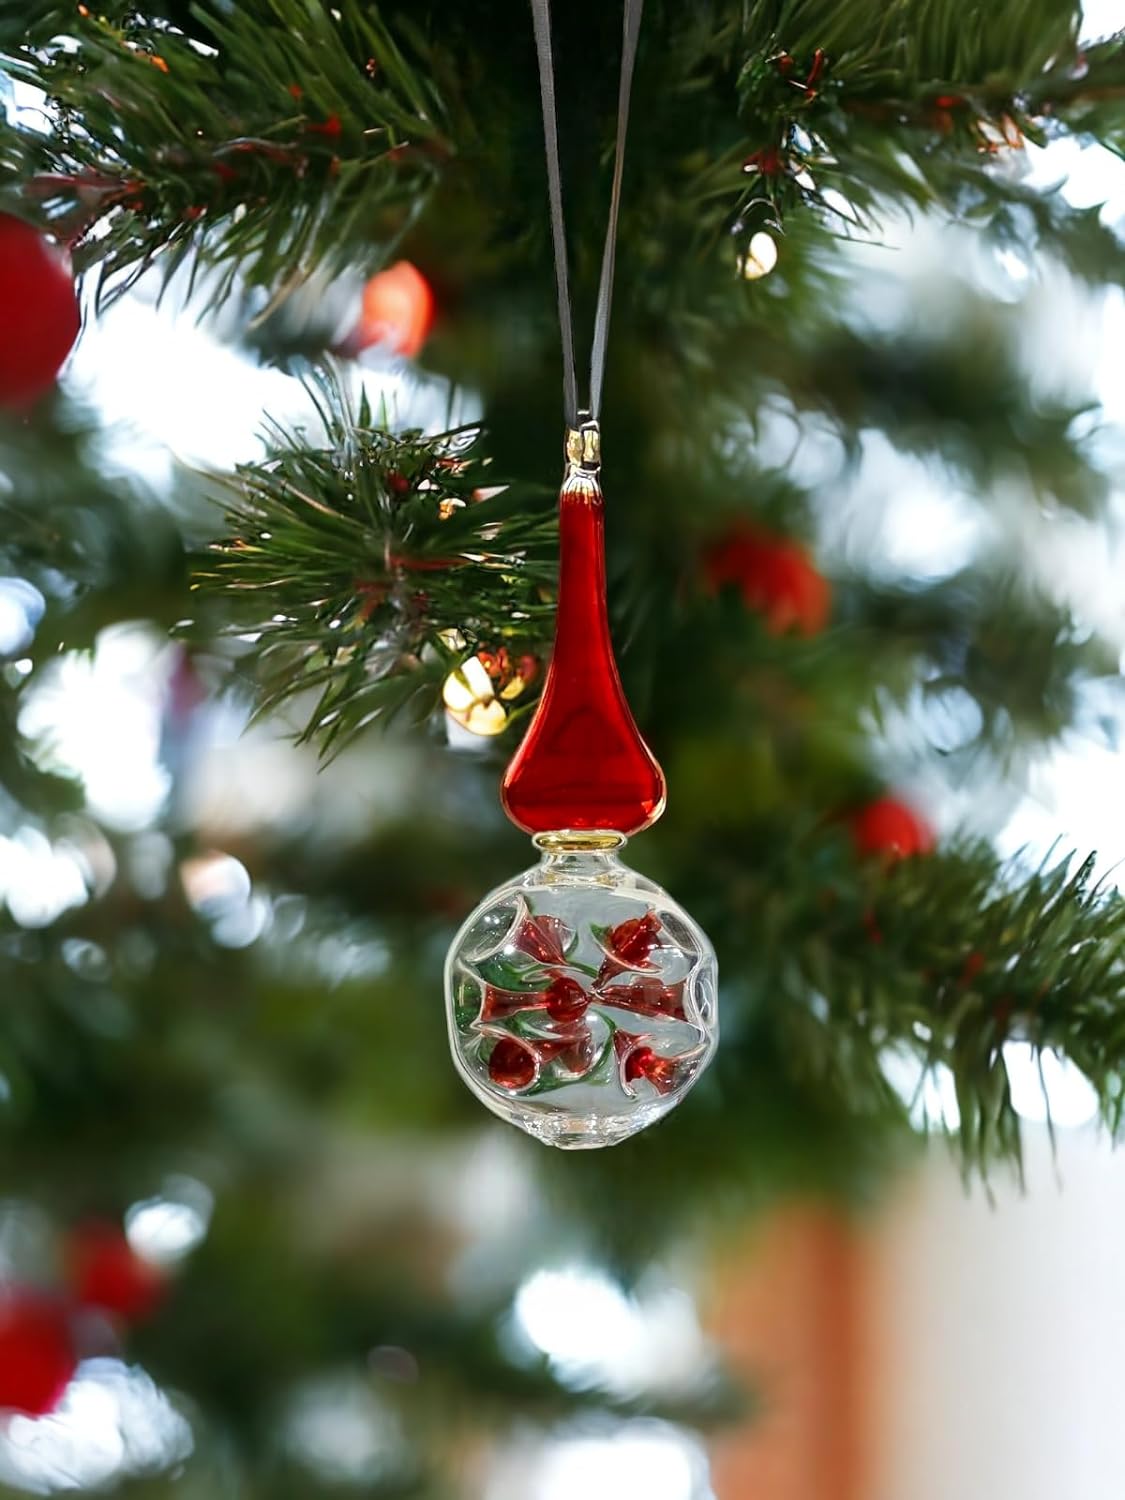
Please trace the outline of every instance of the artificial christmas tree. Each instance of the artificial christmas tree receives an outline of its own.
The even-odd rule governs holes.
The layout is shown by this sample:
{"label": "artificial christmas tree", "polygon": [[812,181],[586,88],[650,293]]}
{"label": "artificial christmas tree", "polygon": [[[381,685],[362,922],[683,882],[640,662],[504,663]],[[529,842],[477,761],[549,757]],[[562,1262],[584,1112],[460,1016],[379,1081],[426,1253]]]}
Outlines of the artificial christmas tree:
{"label": "artificial christmas tree", "polygon": [[[92,1303],[94,1369],[143,1368],[176,1409],[166,1445],[97,1472],[150,1493],[318,1496],[346,1481],[388,1495],[487,1494],[463,1469],[488,1434],[592,1409],[608,1420],[642,1410],[704,1425],[730,1408],[721,1380],[639,1392],[569,1378],[512,1334],[516,1284],[559,1246],[637,1276],[668,1242],[697,1243],[717,1211],[746,1212],[798,1183],[867,1192],[914,1134],[892,1063],[953,1077],[965,1167],[989,1173],[1020,1156],[1010,1048],[1064,1056],[1087,1077],[1111,1131],[1119,1126],[1125,908],[1085,847],[1008,858],[996,841],[1029,775],[1077,729],[1111,736],[1120,649],[1114,615],[1063,577],[1075,534],[1105,540],[1115,463],[1081,375],[1063,379],[1065,323],[1036,298],[1094,296],[1121,283],[1122,245],[1111,219],[1059,192],[1053,148],[1120,144],[1125,41],[1083,36],[1079,7],[1032,0],[677,6],[649,0],[639,38],[604,391],[606,632],[595,557],[576,646],[613,646],[568,681],[570,717],[596,705],[602,728],[525,785],[536,706],[549,713],[558,594],[558,329],[532,18],[524,0],[473,5],[293,1],[81,6],[44,1],[0,11],[6,118],[0,134],[0,206],[23,244],[67,246],[89,315],[71,368],[50,392],[78,323],[69,280],[0,285],[0,369],[37,374],[0,426],[0,1266],[9,1307],[50,1268],[60,1298],[75,1224],[158,1224],[180,1259],[141,1318],[115,1258]],[[604,780],[585,832],[627,833],[669,809],[630,851],[643,874],[621,884],[609,850],[582,854],[607,913],[520,908],[502,963],[483,940],[457,955],[450,1022],[460,1067],[502,1114],[603,1077],[619,1106],[670,1118],[611,1152],[564,1157],[493,1136],[447,1061],[441,956],[484,890],[507,883],[527,849],[499,811],[500,783],[520,824],[550,834],[565,771],[604,767],[611,721],[624,772]],[[553,35],[575,326],[591,327],[617,123],[621,11],[588,3],[557,7]],[[119,428],[156,404],[182,415],[172,458]],[[43,1383],[21,1409],[48,1409],[73,1371],[69,1308]],[[209,373],[161,386],[191,343],[204,341],[226,384],[210,406]],[[721,964],[724,1042],[701,1077],[715,1040],[708,938]],[[562,513],[581,545],[600,541],[601,511]],[[269,393],[230,442],[222,408],[240,416],[258,380]],[[40,1484],[3,1448],[2,1482]],[[325,1443],[326,1412],[352,1425]]]}

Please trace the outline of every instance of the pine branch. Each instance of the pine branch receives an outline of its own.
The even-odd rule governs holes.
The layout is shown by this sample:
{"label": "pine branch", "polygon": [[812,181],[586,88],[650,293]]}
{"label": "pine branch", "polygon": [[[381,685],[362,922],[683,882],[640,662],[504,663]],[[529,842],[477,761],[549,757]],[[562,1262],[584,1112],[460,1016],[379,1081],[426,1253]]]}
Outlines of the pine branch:
{"label": "pine branch", "polygon": [[681,834],[658,853],[682,884],[702,889],[705,875],[721,894],[696,911],[720,951],[739,1015],[754,1018],[745,1035],[729,1031],[718,1073],[732,1085],[723,1110],[732,1109],[756,1048],[765,1047],[798,1087],[819,1098],[822,1108],[855,1118],[885,1119],[888,1108],[905,1122],[912,1101],[898,1098],[889,1079],[891,1058],[912,1056],[921,1068],[947,1067],[956,1085],[961,1124],[953,1142],[967,1170],[986,1176],[992,1163],[1020,1160],[1020,1122],[1010,1096],[1004,1045],[1015,1041],[1068,1058],[1097,1092],[1103,1124],[1116,1135],[1123,1123],[1120,1080],[1125,1033],[1125,900],[1094,878],[1093,859],[1049,861],[1029,873],[1022,860],[1001,863],[986,845],[964,845],[891,865],[858,861],[844,828],[811,818],[803,834],[790,812],[709,829],[706,872]]}
{"label": "pine branch", "polygon": [[140,21],[131,9],[118,22],[85,12],[67,19],[71,38],[16,50],[8,67],[13,76],[47,94],[49,129],[0,127],[0,183],[22,186],[73,249],[79,270],[97,266],[101,299],[121,294],[157,257],[165,279],[185,260],[198,267],[222,267],[206,293],[212,306],[225,299],[238,276],[277,292],[316,265],[338,266],[352,258],[374,263],[387,254],[420,209],[450,146],[442,132],[442,104],[427,73],[369,8],[349,5],[339,12],[315,0],[271,0],[255,7],[206,4],[193,13],[206,21],[207,44],[166,23]]}
{"label": "pine branch", "polygon": [[962,571],[928,588],[866,587],[848,599],[858,637],[849,646],[879,659],[887,697],[919,695],[922,704],[954,693],[980,713],[975,725],[970,712],[960,744],[942,746],[943,757],[973,763],[986,748],[996,766],[1030,743],[1040,746],[1060,737],[1080,719],[1084,695],[1094,681],[1118,682],[1119,649],[1078,622],[1070,611],[1014,577],[984,565]]}
{"label": "pine branch", "polygon": [[183,601],[184,570],[181,542],[171,518],[151,497],[117,475],[111,479],[99,471],[98,432],[86,414],[59,401],[40,407],[32,416],[0,422],[0,570],[32,582],[45,596],[45,616],[37,623],[35,643],[26,654],[34,661],[47,660],[61,649],[79,649],[91,646],[98,630],[119,620],[144,617],[171,624]]}
{"label": "pine branch", "polygon": [[1102,514],[1111,490],[1110,476],[1097,464],[1090,436],[1080,435],[1084,417],[1095,407],[1092,399],[1061,398],[1028,380],[1020,348],[1021,312],[967,294],[934,328],[922,317],[886,333],[858,329],[843,321],[820,320],[763,327],[752,350],[746,350],[742,328],[728,328],[712,352],[732,383],[750,378],[751,370],[766,372],[798,411],[826,415],[851,458],[860,458],[859,432],[879,429],[902,452],[941,462],[956,484],[966,486],[986,504],[992,494],[1022,493],[1030,504],[1058,503],[1090,517]]}
{"label": "pine branch", "polygon": [[1010,164],[1026,139],[1041,143],[1064,129],[1116,141],[1125,117],[1125,36],[1078,52],[1079,8],[1029,0],[961,13],[949,0],[904,0],[882,7],[813,7],[800,0],[761,0],[750,9],[745,31],[753,46],[738,78],[741,115],[750,130],[743,168],[749,179],[739,205],[736,232],[746,238],[770,223],[781,225],[798,208],[813,209],[842,234],[877,235],[879,218],[891,201],[967,217],[1001,241],[1011,230],[1010,207],[1022,208],[1019,239],[1027,245],[1028,231],[1084,275],[1095,260],[1100,274],[1114,275],[1113,235],[1085,214],[1012,181],[991,168]]}
{"label": "pine branch", "polygon": [[185,583],[181,545],[168,516],[118,477],[112,483],[97,473],[92,452],[97,438],[81,416],[57,403],[21,420],[0,421],[0,577],[19,580],[37,592],[41,607],[27,639],[14,653],[25,665],[0,667],[0,788],[25,808],[45,817],[81,807],[81,790],[72,779],[41,768],[18,724],[24,694],[34,681],[34,669],[54,660],[62,650],[91,649],[100,630],[122,620],[148,618],[170,625],[181,612]]}
{"label": "pine branch", "polygon": [[[1098,1093],[1104,1124],[1115,1135],[1121,1126],[1120,1068],[1125,1010],[1125,903],[1116,891],[1103,892],[1093,876],[1093,858],[1077,864],[1068,858],[1023,877],[1018,866],[994,869],[989,851],[979,848],[959,863],[947,856],[936,869],[903,868],[867,886],[870,908],[830,914],[822,937],[804,945],[808,977],[829,1003],[829,1024],[838,1041],[830,1050],[833,1062],[846,1058],[863,1071],[880,1066],[883,1049],[899,1047],[913,1051],[928,1068],[941,1063],[953,1072],[961,1118],[958,1145],[966,1165],[985,1170],[990,1159],[1019,1156],[1020,1127],[1010,1096],[1003,1047],[1006,1041],[1029,1042],[1036,1051],[1052,1050],[1074,1061]],[[845,929],[855,919],[868,936],[867,953],[858,954]],[[855,1046],[838,1045],[840,1035],[850,1032]]]}
{"label": "pine branch", "polygon": [[265,462],[241,466],[225,487],[234,498],[226,513],[230,532],[196,568],[195,588],[233,608],[240,637],[252,630],[254,641],[241,661],[261,682],[260,712],[270,712],[311,689],[319,694],[301,736],[333,752],[373,719],[388,723],[406,710],[421,719],[435,708],[444,678],[481,647],[540,645],[550,627],[555,570],[553,497],[520,487],[498,486],[479,450],[479,429],[469,427],[431,437],[415,431],[396,434],[374,423],[365,403],[354,415],[338,382],[327,376],[319,381],[325,440],[313,447],[302,434],[274,429]]}

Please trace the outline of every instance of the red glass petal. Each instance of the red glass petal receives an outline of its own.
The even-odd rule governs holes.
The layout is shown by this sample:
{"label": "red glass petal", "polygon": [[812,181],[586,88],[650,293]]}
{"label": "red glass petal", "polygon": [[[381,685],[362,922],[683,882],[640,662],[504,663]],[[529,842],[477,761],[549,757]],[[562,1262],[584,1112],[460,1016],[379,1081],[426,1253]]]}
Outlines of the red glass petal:
{"label": "red glass petal", "polygon": [[590,1070],[597,1058],[593,1037],[588,1027],[583,1025],[573,1035],[553,1041],[541,1040],[534,1044],[536,1054],[542,1063],[557,1062],[567,1073],[581,1077]]}
{"label": "red glass petal", "polygon": [[630,919],[606,931],[599,941],[606,955],[597,975],[596,985],[603,985],[618,974],[627,970],[652,971],[655,966],[648,960],[652,951],[660,945],[661,922],[654,912],[650,911],[641,917]]}
{"label": "red glass petal", "polygon": [[564,965],[567,961],[567,951],[573,940],[574,932],[559,918],[544,916],[528,916],[521,923],[512,941],[512,946],[542,963],[550,965]]}
{"label": "red glass petal", "polygon": [[606,937],[606,946],[614,955],[628,964],[638,964],[644,962],[658,943],[662,925],[654,912],[648,911],[641,917],[627,920],[610,929]]}
{"label": "red glass petal", "polygon": [[684,980],[668,985],[664,984],[658,975],[636,979],[627,984],[612,986],[601,991],[597,997],[602,1003],[648,1017],[666,1016],[678,1020],[686,1019],[684,1003]]}
{"label": "red glass petal", "polygon": [[502,802],[510,819],[525,832],[603,829],[632,835],[653,823],[666,803],[664,775],[636,726],[621,685],[610,638],[606,601],[604,550],[604,504],[600,488],[592,477],[583,475],[566,483],[560,496],[560,569],[555,643],[543,695],[526,736],[508,768],[502,784]]}
{"label": "red glass petal", "polygon": [[[648,1045],[639,1045],[624,1053],[622,1071],[626,1085],[642,1081],[650,1082],[662,1095],[670,1092],[676,1085],[679,1060],[661,1057]],[[618,1047],[619,1055],[624,1048]]]}
{"label": "red glass petal", "polygon": [[522,1090],[534,1082],[537,1072],[537,1064],[535,1056],[529,1048],[510,1038],[503,1038],[497,1042],[489,1058],[489,1075],[493,1082],[506,1089],[513,1091]]}
{"label": "red glass petal", "polygon": [[506,1020],[515,1015],[531,1011],[546,1011],[552,1021],[566,1025],[580,1021],[588,1008],[591,998],[577,981],[565,975],[557,975],[545,989],[533,991],[516,991],[493,985],[485,985],[478,1021],[486,1025]]}
{"label": "red glass petal", "polygon": [[548,1000],[547,991],[516,991],[486,984],[478,1017],[478,1023],[487,1024],[505,1020],[514,1015],[531,1010],[541,1010],[547,1008]]}

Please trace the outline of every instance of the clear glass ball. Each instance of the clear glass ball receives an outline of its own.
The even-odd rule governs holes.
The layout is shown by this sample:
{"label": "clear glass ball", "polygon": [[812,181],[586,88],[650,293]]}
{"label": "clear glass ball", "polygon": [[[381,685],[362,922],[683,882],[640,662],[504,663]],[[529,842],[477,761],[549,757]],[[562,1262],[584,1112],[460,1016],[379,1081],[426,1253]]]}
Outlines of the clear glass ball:
{"label": "clear glass ball", "polygon": [[536,835],[541,863],[493,891],[468,918],[450,948],[444,973],[450,1042],[456,1066],[471,1090],[496,1114],[545,1143],[564,1148],[591,1148],[615,1144],[664,1116],[680,1101],[710,1060],[718,1041],[716,958],[705,933],[660,886],[627,868],[617,856],[625,838],[613,833],[568,832]]}

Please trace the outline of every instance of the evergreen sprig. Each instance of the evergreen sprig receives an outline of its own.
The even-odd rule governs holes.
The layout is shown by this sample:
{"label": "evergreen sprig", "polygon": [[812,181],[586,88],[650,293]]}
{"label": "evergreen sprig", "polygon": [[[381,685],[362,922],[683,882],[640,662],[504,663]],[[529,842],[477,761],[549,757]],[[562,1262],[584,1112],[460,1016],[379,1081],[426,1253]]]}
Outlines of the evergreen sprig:
{"label": "evergreen sprig", "polygon": [[223,487],[234,497],[227,510],[228,533],[197,566],[194,585],[205,596],[222,597],[237,617],[239,636],[252,639],[241,663],[261,685],[260,712],[272,711],[301,694],[318,693],[300,736],[332,752],[375,718],[386,724],[405,710],[422,718],[435,707],[444,678],[482,645],[539,645],[548,633],[553,612],[555,525],[550,493],[496,484],[475,426],[430,436],[416,430],[396,433],[375,422],[365,397],[354,413],[339,382],[326,376],[317,383],[323,437],[312,445],[304,433],[272,428],[265,461],[240,466]]}
{"label": "evergreen sprig", "polygon": [[438,88],[371,8],[349,5],[338,11],[313,0],[271,0],[267,8],[202,4],[191,11],[208,41],[164,21],[142,21],[132,9],[116,18],[90,13],[84,5],[69,17],[65,34],[46,45],[15,47],[3,64],[12,76],[46,94],[45,123],[0,125],[0,185],[33,201],[71,248],[79,270],[97,266],[100,297],[119,296],[156,258],[166,279],[183,262],[222,269],[207,285],[211,304],[224,300],[238,276],[279,296],[316,266],[379,262],[422,208],[439,167],[450,151]]}
{"label": "evergreen sprig", "polygon": [[1026,140],[1040,144],[1065,130],[1114,138],[1125,121],[1125,38],[1118,36],[1080,51],[1078,10],[1046,0],[1018,0],[963,15],[946,0],[899,0],[887,6],[838,6],[829,12],[800,0],[756,0],[747,13],[743,36],[750,46],[738,80],[739,112],[749,131],[743,168],[747,178],[736,227],[746,237],[765,224],[781,225],[797,207],[814,208],[841,233],[870,237],[891,202],[968,217],[1004,243],[1013,212],[1021,212],[1022,243],[1032,235],[1081,269],[1094,256],[1091,241],[1103,241],[1097,264],[1105,267],[1107,230],[1092,216],[1024,187],[1010,170]]}
{"label": "evergreen sprig", "polygon": [[942,855],[935,863],[911,861],[888,873],[869,870],[852,892],[867,904],[845,901],[826,914],[822,931],[801,943],[801,959],[807,982],[827,1008],[819,1020],[806,1003],[794,1026],[806,1030],[807,1064],[818,1050],[827,1073],[852,1070],[843,1087],[863,1109],[863,1079],[871,1091],[890,1051],[905,1050],[928,1070],[940,1065],[951,1070],[958,1103],[957,1145],[965,1165],[987,1174],[988,1163],[1004,1156],[1020,1160],[1020,1123],[1011,1098],[1005,1043],[1029,1043],[1036,1054],[1051,1050],[1075,1063],[1097,1091],[1104,1125],[1115,1135],[1121,1126],[1122,1041],[1125,1036],[1125,901],[1096,878],[1094,858],[1050,860],[1028,875],[1019,864],[1001,866],[984,846]]}
{"label": "evergreen sprig", "polygon": [[953,841],[932,854],[897,860],[858,857],[845,821],[810,818],[803,830],[768,814],[709,835],[705,857],[675,834],[657,856],[685,882],[700,883],[706,873],[719,889],[696,914],[703,919],[726,968],[726,1037],[716,1070],[722,1111],[737,1111],[746,1079],[757,1073],[763,1053],[794,1095],[806,1093],[828,1117],[886,1122],[890,1116],[941,1132],[948,1125],[938,1118],[921,1119],[920,1098],[900,1095],[897,1063],[912,1058],[919,1078],[946,1067],[956,1088],[959,1122],[947,1133],[967,1172],[987,1177],[995,1163],[1021,1161],[1021,1124],[1009,1088],[1010,1043],[1029,1044],[1033,1056],[1051,1052],[1076,1064],[1097,1093],[1102,1123],[1116,1137],[1121,1131],[1125,1014],[1125,902],[1111,880],[1097,875],[1095,859],[1052,854],[1035,868],[1022,856],[1002,861],[988,844]]}

